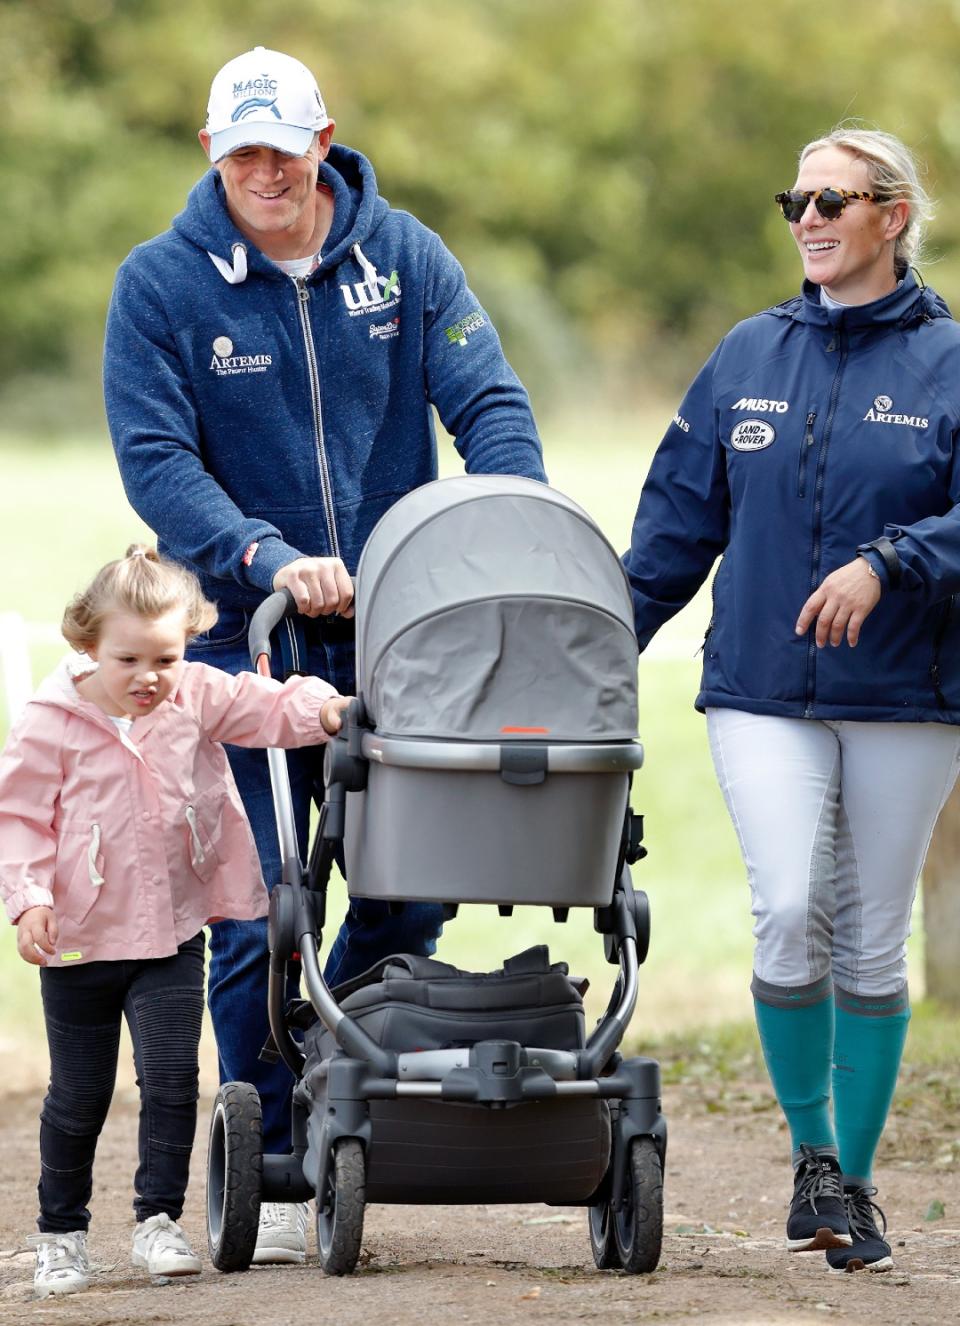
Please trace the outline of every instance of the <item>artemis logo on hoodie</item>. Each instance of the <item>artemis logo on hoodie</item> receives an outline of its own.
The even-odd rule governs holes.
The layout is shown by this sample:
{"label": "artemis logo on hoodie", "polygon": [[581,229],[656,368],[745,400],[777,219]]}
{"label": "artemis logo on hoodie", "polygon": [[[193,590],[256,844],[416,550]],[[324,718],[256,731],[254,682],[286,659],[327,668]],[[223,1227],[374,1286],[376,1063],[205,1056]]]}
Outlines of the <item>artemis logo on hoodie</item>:
{"label": "artemis logo on hoodie", "polygon": [[243,354],[234,354],[234,344],[228,336],[217,336],[212,344],[213,355],[209,367],[219,376],[266,372],[272,364],[272,356],[268,354],[247,355]]}

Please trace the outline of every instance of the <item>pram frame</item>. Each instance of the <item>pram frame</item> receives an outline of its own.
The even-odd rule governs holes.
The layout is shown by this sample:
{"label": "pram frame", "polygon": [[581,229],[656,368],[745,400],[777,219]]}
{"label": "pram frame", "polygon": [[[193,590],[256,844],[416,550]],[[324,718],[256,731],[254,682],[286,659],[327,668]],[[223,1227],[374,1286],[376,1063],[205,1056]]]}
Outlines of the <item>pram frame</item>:
{"label": "pram frame", "polygon": [[[533,1048],[509,1041],[482,1041],[450,1063],[430,1078],[410,1075],[423,1063],[423,1055],[396,1053],[378,1044],[337,1002],[323,977],[318,949],[325,919],[325,892],[336,845],[343,841],[345,794],[362,786],[364,761],[391,762],[396,744],[366,729],[360,700],[351,703],[341,734],[328,744],[324,764],[325,798],[308,869],[300,858],[286,758],[280,749],[267,752],[281,857],[281,883],[272,891],[269,920],[270,963],[268,1013],[274,1047],[294,1076],[293,1153],[285,1156],[262,1155],[262,1165],[246,1163],[251,1175],[240,1183],[244,1222],[231,1213],[229,1147],[225,1108],[232,1083],[223,1088],[214,1109],[208,1177],[208,1230],[213,1261],[221,1270],[245,1270],[252,1258],[256,1235],[248,1213],[262,1201],[295,1201],[317,1196],[317,1228],[322,1267],[331,1275],[351,1272],[359,1255],[363,1199],[345,1241],[337,1220],[337,1149],[357,1167],[356,1143],[366,1151],[371,1137],[370,1102],[406,1099],[470,1104],[500,1109],[523,1103],[588,1097],[614,1103],[610,1160],[606,1176],[589,1197],[575,1200],[590,1207],[590,1240],[598,1267],[652,1272],[658,1262],[662,1232],[661,1188],[668,1132],[660,1107],[659,1065],[648,1057],[623,1060],[617,1051],[638,1002],[639,972],[650,938],[646,894],[634,892],[628,864],[643,856],[641,823],[627,811],[620,867],[609,906],[595,908],[595,929],[604,935],[607,957],[620,968],[607,1008],[582,1049],[553,1053],[553,1076]],[[287,1021],[286,992],[290,964],[300,963],[309,1002],[344,1054],[325,1060],[306,1075],[306,1058]],[[552,773],[602,771],[631,772],[642,764],[642,749],[567,743],[533,759]],[[421,741],[413,748],[416,767],[503,770],[500,746]],[[271,632],[297,606],[287,590],[268,597],[254,613],[249,630],[250,656],[256,672],[270,676]],[[318,1121],[310,1104],[320,1094],[337,1104]],[[641,1196],[648,1198],[643,1232],[632,1215]],[[247,1113],[259,1110],[247,1091],[233,1094]],[[399,762],[409,763],[411,743],[400,743]],[[655,1191],[637,1193],[638,1173]],[[525,777],[522,753],[516,771]]]}

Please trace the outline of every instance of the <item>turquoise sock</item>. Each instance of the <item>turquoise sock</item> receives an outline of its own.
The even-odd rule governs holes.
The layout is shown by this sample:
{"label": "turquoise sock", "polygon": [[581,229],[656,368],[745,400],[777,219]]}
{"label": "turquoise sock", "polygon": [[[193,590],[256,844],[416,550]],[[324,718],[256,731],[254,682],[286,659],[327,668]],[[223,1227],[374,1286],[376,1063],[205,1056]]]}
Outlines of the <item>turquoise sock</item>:
{"label": "turquoise sock", "polygon": [[799,1159],[799,1149],[803,1144],[836,1155],[837,1148],[829,1110],[830,1080],[834,1035],[834,1006],[832,977],[828,976],[808,986],[795,988],[773,986],[754,976],[752,987],[757,1025],[767,1067],[776,1096],[790,1128],[795,1164]]}
{"label": "turquoise sock", "polygon": [[871,1183],[873,1159],[892,1101],[910,1015],[908,992],[906,986],[892,995],[874,997],[854,995],[837,987],[833,1082],[834,1108],[840,1160],[845,1183],[852,1186],[867,1186]]}

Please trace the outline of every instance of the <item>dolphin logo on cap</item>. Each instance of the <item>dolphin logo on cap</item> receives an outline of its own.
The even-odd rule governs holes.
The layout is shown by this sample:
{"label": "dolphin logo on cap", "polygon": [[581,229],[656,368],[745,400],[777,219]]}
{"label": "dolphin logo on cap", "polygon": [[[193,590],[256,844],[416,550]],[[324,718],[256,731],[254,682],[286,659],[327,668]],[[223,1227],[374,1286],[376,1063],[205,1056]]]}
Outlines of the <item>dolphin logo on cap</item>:
{"label": "dolphin logo on cap", "polygon": [[231,116],[233,123],[241,120],[259,108],[270,109],[277,119],[282,119],[281,113],[276,106],[276,98],[250,98],[236,107]]}

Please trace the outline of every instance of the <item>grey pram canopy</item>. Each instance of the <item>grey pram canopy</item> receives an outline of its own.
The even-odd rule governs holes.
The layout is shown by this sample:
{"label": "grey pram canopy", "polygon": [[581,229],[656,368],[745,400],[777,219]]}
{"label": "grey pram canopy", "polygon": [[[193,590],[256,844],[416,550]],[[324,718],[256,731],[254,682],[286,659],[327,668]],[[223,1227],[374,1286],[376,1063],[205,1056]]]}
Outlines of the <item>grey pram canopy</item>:
{"label": "grey pram canopy", "polygon": [[636,643],[628,584],[617,554],[587,514],[569,498],[533,480],[504,476],[465,476],[428,483],[392,507],[375,527],[361,558],[357,576],[358,688],[378,732],[385,736],[442,738],[478,741],[540,740],[592,742],[633,740],[637,732]]}
{"label": "grey pram canopy", "polygon": [[609,904],[616,877],[631,773],[642,762],[637,727],[637,648],[627,579],[614,550],[581,507],[545,485],[512,476],[468,476],[432,482],[401,499],[377,524],[362,555],[357,576],[358,690],[370,729],[363,734],[361,751],[368,762],[366,788],[347,796],[345,854],[351,893],[359,897],[588,906]]}

